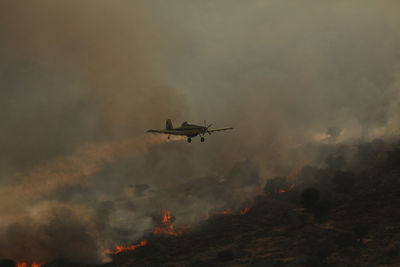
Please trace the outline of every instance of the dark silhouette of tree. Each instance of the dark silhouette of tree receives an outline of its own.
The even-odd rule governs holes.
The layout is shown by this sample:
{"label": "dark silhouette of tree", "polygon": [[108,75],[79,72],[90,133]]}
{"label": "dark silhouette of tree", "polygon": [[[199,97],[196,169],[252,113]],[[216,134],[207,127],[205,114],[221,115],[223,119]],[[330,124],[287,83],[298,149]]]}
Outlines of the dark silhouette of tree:
{"label": "dark silhouette of tree", "polygon": [[400,167],[400,149],[398,148],[392,151],[387,152],[386,168],[392,170],[398,170]]}
{"label": "dark silhouette of tree", "polygon": [[318,201],[320,197],[320,194],[318,190],[312,187],[311,187],[304,190],[301,195],[301,204],[306,208],[309,210],[310,210],[315,206]]}
{"label": "dark silhouette of tree", "polygon": [[16,264],[13,260],[7,259],[2,259],[4,260],[0,260],[0,266],[3,267],[15,267],[16,265]]}

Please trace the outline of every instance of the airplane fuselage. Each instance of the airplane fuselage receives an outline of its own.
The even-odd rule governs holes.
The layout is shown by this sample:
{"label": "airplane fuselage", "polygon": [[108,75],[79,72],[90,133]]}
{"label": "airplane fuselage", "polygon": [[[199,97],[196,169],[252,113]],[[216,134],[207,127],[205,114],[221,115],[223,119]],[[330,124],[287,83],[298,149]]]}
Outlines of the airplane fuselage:
{"label": "airplane fuselage", "polygon": [[209,130],[209,128],[213,125],[203,126],[195,125],[185,122],[179,127],[174,128],[170,119],[169,118],[166,122],[166,129],[160,130],[148,130],[148,132],[155,133],[167,134],[169,139],[169,135],[173,135],[186,136],[189,143],[191,142],[191,138],[195,137],[199,135],[201,136],[201,142],[204,142],[204,137],[206,133],[211,134],[212,132],[228,130],[234,129],[230,127],[229,128],[225,128]]}
{"label": "airplane fuselage", "polygon": [[170,129],[165,131],[168,132],[170,131],[171,134],[177,135],[181,135],[189,137],[194,137],[200,134],[205,134],[207,131],[207,127],[189,124],[185,124],[185,122],[182,126]]}

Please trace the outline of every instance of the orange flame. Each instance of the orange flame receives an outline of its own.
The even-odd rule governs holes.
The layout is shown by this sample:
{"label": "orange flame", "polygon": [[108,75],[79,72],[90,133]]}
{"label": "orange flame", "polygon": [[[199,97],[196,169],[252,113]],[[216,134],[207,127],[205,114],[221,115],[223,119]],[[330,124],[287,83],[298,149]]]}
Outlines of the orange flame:
{"label": "orange flame", "polygon": [[35,260],[31,265],[31,267],[40,267],[44,265],[43,263],[37,263]]}
{"label": "orange flame", "polygon": [[[180,226],[176,230],[174,224],[172,221],[173,217],[171,211],[162,209],[162,213],[163,217],[162,219],[162,223],[160,226],[156,226],[151,232],[155,235],[162,234],[166,235],[177,236],[183,234],[183,232],[187,230],[189,228],[185,225]],[[148,243],[148,241],[143,239],[140,243],[131,245],[130,246],[116,245],[114,249],[108,249],[103,252],[106,254],[116,254],[120,253],[124,251],[131,251],[135,250],[140,247],[146,246]],[[28,267],[26,266],[16,266],[19,267]],[[33,267],[41,267],[39,266],[30,266]]]}
{"label": "orange flame", "polygon": [[225,210],[220,213],[220,214],[227,215],[232,215],[233,213],[231,208],[229,208]]}
{"label": "orange flame", "polygon": [[284,193],[291,190],[295,187],[295,184],[290,184],[288,187],[280,189],[279,192],[280,193]]}
{"label": "orange flame", "polygon": [[[40,267],[44,265],[44,263],[39,263],[35,261],[34,260],[30,266],[31,267]],[[16,267],[27,267],[29,266],[27,262],[17,262],[17,263]]]}
{"label": "orange flame", "polygon": [[[249,210],[250,212],[251,207],[246,207],[243,209],[239,210],[238,214],[237,212],[234,213],[231,208],[229,208],[221,212],[215,212],[211,214],[229,215],[245,215]],[[208,213],[207,211],[206,216],[207,221],[210,217],[211,216],[209,212]]]}
{"label": "orange flame", "polygon": [[161,225],[155,227],[151,232],[155,235],[159,235],[159,234],[175,236],[180,235],[183,233],[184,229],[187,229],[187,226],[183,226],[179,227],[180,229],[181,230],[176,230],[173,222],[172,221],[172,214],[170,210],[166,210],[162,209],[161,211],[163,216]]}
{"label": "orange flame", "polygon": [[243,215],[247,213],[251,208],[249,207],[247,207],[242,210],[240,210],[240,214]]}
{"label": "orange flame", "polygon": [[[120,253],[124,251],[131,251],[135,250],[140,247],[142,247],[148,244],[148,241],[146,240],[142,240],[140,243],[131,245],[130,246],[116,245],[114,249],[108,249],[103,252],[106,254],[116,254]],[[33,267],[35,266],[30,266]]]}

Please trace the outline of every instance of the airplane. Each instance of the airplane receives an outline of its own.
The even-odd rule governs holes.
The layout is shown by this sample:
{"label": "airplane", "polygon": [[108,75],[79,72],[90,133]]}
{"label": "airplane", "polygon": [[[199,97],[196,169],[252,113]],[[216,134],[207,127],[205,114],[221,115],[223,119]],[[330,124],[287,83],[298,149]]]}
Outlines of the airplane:
{"label": "airplane", "polygon": [[200,141],[202,142],[206,141],[204,137],[207,132],[210,136],[212,132],[214,132],[228,130],[232,130],[233,128],[232,127],[209,130],[209,128],[213,125],[211,124],[207,126],[206,127],[206,122],[204,122],[204,126],[194,125],[187,122],[183,122],[181,126],[176,128],[173,127],[171,119],[167,119],[166,122],[166,129],[164,130],[149,130],[146,132],[155,133],[167,134],[169,140],[170,136],[171,135],[175,135],[186,136],[188,141],[186,142],[191,143],[193,137],[200,135],[201,137]]}

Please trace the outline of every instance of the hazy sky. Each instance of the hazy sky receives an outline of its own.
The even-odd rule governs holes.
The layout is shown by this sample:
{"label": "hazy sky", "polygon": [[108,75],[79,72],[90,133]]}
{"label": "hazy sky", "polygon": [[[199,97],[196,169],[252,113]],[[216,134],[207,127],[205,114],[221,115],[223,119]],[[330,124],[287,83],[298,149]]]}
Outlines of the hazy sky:
{"label": "hazy sky", "polygon": [[[154,227],[154,215],[164,206],[172,210],[178,222],[192,225],[201,220],[208,210],[237,206],[267,179],[275,175],[286,175],[299,161],[312,163],[323,161],[308,144],[335,143],[398,136],[400,117],[400,25],[398,1],[337,1],[330,3],[318,1],[239,1],[235,0],[207,1],[48,1],[1,1],[0,6],[0,119],[2,124],[0,138],[0,257],[50,260],[59,257],[85,262],[102,261],[102,250],[117,243],[134,241]],[[165,136],[150,136],[144,133],[149,128],[164,128],[167,117],[176,125],[186,120],[195,123],[214,123],[215,127],[233,126],[235,131],[214,134],[201,143],[196,139],[189,145],[182,139],[167,140]],[[76,244],[82,253],[71,250],[69,244]],[[336,130],[338,136],[329,136],[328,128]]]}

